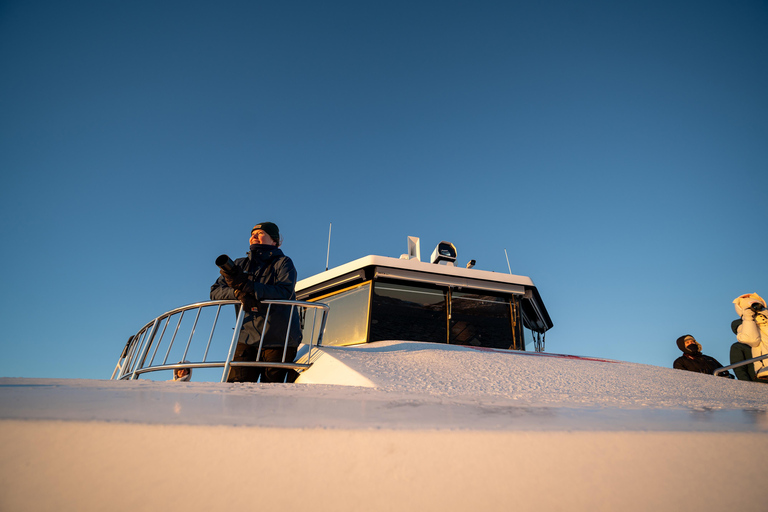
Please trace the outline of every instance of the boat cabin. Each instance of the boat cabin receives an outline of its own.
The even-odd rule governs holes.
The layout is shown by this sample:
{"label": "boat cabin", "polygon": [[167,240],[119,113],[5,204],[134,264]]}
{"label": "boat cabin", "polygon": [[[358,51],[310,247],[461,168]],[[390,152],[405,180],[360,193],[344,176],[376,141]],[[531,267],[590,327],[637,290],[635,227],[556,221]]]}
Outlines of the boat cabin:
{"label": "boat cabin", "polygon": [[330,310],[322,343],[326,346],[343,346],[387,340],[418,341],[504,349],[527,350],[524,328],[530,330],[537,350],[541,350],[543,335],[553,324],[535,285],[528,277],[475,269],[473,260],[465,267],[456,266],[456,247],[449,242],[440,242],[428,262],[421,261],[418,238],[409,237],[409,252],[398,258],[379,256],[366,256],[298,282],[296,290],[298,300],[328,304]]}

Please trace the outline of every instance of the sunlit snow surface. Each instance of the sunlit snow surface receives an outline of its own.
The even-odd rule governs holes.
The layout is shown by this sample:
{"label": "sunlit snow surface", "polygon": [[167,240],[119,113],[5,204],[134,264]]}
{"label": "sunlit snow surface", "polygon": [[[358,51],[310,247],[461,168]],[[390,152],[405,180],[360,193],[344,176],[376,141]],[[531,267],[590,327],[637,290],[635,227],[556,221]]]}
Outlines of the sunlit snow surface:
{"label": "sunlit snow surface", "polygon": [[326,348],[296,384],[242,384],[157,382],[145,380],[124,381],[0,379],[0,417],[8,419],[33,419],[122,421],[155,424],[228,425],[275,427],[464,429],[517,430],[643,430],[768,431],[768,386],[646,365],[586,358],[490,350],[410,342],[383,342],[360,347]]}
{"label": "sunlit snow surface", "polygon": [[189,382],[34,379],[0,379],[0,510],[125,511],[178,509],[187,511],[236,510],[390,511],[515,510],[621,511],[625,512],[727,510],[738,500],[759,511],[765,499],[762,471],[749,469],[768,448],[768,386],[637,364],[541,354],[483,350],[432,344],[388,342],[353,348],[324,348],[296,384],[232,384]]}

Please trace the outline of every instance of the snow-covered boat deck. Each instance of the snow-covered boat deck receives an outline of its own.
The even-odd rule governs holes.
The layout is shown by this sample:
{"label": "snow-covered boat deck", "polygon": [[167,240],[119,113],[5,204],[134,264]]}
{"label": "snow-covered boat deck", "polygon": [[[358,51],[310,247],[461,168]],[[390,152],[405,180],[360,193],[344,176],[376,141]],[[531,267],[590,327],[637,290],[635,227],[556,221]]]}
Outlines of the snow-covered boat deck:
{"label": "snow-covered boat deck", "polygon": [[290,428],[356,428],[510,430],[747,431],[768,432],[768,386],[638,364],[589,358],[409,342],[381,342],[351,347],[321,347],[311,369],[303,373],[295,385],[158,382],[142,380],[124,382],[84,380],[31,379],[0,379],[0,418],[28,420],[111,421],[156,424],[227,425]]}
{"label": "snow-covered boat deck", "polygon": [[156,510],[170,507],[188,510],[310,508],[314,510],[618,510],[722,510],[733,505],[732,489],[741,489],[739,500],[758,503],[764,489],[759,471],[743,471],[744,460],[768,449],[768,386],[638,364],[513,351],[482,350],[439,344],[384,342],[351,347],[327,347],[296,384],[247,384],[0,378],[0,510]]}

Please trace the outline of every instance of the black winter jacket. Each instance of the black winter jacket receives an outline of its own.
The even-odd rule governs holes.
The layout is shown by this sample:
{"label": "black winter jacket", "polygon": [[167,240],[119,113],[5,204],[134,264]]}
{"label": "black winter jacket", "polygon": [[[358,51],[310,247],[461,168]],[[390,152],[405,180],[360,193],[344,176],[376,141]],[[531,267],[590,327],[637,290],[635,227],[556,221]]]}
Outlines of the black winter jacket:
{"label": "black winter jacket", "polygon": [[[699,353],[697,354],[685,354],[674,361],[673,368],[683,370],[685,370],[712,375],[714,371],[724,366],[715,359],[709,356]],[[727,371],[723,374],[719,376],[733,378]]]}
{"label": "black winter jacket", "polygon": [[[266,299],[296,300],[295,287],[297,280],[297,272],[291,260],[278,247],[267,245],[251,245],[251,250],[245,258],[240,258],[234,261],[247,275],[248,283],[243,290],[251,294],[257,299],[257,311],[246,312],[238,342],[250,345],[257,345],[261,339],[264,321],[268,306],[259,302]],[[284,347],[286,331],[291,308],[287,306],[272,305],[270,311],[262,348]],[[223,277],[219,277],[211,289],[210,296],[211,300],[236,300],[233,289],[228,286]],[[288,344],[289,347],[298,347],[302,337],[298,310],[294,308]]]}

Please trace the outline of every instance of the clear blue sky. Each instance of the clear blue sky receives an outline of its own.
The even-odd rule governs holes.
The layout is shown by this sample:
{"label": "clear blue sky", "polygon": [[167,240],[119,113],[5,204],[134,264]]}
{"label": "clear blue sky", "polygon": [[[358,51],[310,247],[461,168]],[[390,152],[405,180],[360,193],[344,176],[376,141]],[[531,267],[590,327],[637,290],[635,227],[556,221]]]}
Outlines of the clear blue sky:
{"label": "clear blue sky", "polygon": [[505,247],[514,273],[533,278],[556,325],[546,336],[546,351],[613,358],[668,367],[679,354],[674,339],[691,332],[704,344],[704,351],[726,364],[734,314],[731,300],[749,291],[768,296],[766,205],[768,197],[768,4],[764,1],[493,2],[229,1],[4,1],[0,2],[0,113],[1,231],[0,376],[108,378],[126,338],[158,313],[206,298],[218,272],[212,261],[220,254],[244,255],[254,222],[276,221],[302,278],[324,270],[329,222],[333,222],[332,267],[367,254],[398,256],[406,250],[406,235],[421,236],[423,255],[444,239],[457,244],[460,263],[476,258],[478,268],[506,272]]}

